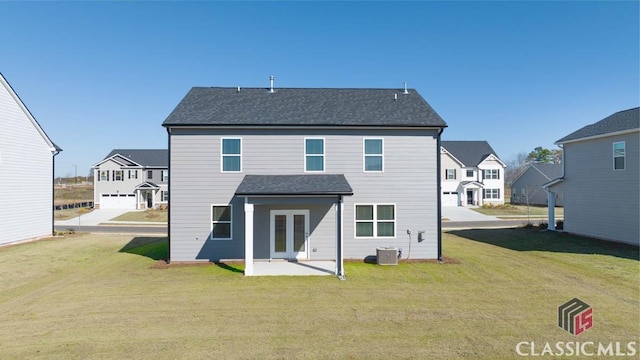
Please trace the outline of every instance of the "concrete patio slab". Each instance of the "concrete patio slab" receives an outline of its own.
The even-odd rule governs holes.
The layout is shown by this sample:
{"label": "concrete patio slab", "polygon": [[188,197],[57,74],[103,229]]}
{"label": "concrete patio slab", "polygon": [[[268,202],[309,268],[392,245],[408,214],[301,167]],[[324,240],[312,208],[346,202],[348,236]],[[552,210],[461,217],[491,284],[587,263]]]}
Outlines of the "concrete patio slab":
{"label": "concrete patio slab", "polygon": [[336,263],[333,261],[301,261],[297,262],[281,261],[254,261],[254,276],[312,276],[335,275],[335,271]]}

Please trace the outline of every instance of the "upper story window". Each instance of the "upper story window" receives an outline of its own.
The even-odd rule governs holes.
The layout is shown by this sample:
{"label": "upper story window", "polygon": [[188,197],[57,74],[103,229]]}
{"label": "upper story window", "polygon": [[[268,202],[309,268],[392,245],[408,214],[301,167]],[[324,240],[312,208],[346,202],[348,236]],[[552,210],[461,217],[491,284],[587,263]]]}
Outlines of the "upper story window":
{"label": "upper story window", "polygon": [[305,141],[305,171],[309,172],[314,171],[324,171],[324,164],[325,154],[324,143],[324,139],[318,138],[306,138]]}
{"label": "upper story window", "polygon": [[395,205],[389,204],[380,204],[378,205],[355,205],[355,209],[356,237],[395,237]]}
{"label": "upper story window", "polygon": [[153,172],[152,170],[148,170],[147,173],[147,179],[152,179],[153,177]]}
{"label": "upper story window", "polygon": [[364,172],[382,172],[384,167],[384,148],[383,139],[364,139]]}
{"label": "upper story window", "polygon": [[624,170],[626,167],[626,156],[625,145],[626,145],[624,141],[618,142],[613,143],[613,156],[614,170]]}
{"label": "upper story window", "polygon": [[121,170],[114,170],[113,173],[113,180],[116,181],[123,181],[123,171]]}
{"label": "upper story window", "polygon": [[167,170],[162,170],[162,181],[168,181],[169,177],[169,171]]}
{"label": "upper story window", "polygon": [[161,198],[163,202],[168,202],[169,198],[169,191],[161,191]]}
{"label": "upper story window", "polygon": [[102,170],[101,172],[100,170],[100,178],[99,176],[100,181],[109,181],[109,171]]}
{"label": "upper story window", "polygon": [[499,169],[486,169],[488,170],[483,170],[483,179],[499,179]]}
{"label": "upper story window", "polygon": [[455,180],[456,178],[456,169],[446,169],[445,172],[445,179],[450,180]]}
{"label": "upper story window", "polygon": [[137,179],[138,177],[138,170],[128,170],[128,178],[131,179]]}
{"label": "upper story window", "polygon": [[222,172],[241,172],[241,139],[237,138],[223,138],[221,144],[221,168]]}
{"label": "upper story window", "polygon": [[232,239],[232,205],[212,205],[212,210],[211,235],[211,239],[216,240],[228,240]]}
{"label": "upper story window", "polygon": [[466,170],[466,176],[467,178],[471,178],[474,177],[474,170]]}

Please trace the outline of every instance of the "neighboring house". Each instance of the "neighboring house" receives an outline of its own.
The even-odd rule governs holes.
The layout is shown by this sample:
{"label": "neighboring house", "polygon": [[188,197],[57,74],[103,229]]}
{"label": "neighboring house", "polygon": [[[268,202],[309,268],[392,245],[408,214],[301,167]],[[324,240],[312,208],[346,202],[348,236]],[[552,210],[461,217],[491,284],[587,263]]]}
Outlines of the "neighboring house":
{"label": "neighboring house", "polygon": [[53,235],[53,197],[54,157],[62,150],[52,142],[1,73],[0,76],[0,144],[0,244],[8,243]]}
{"label": "neighboring house", "polygon": [[485,141],[441,141],[441,158],[442,206],[481,206],[486,203],[497,204],[504,204],[504,170],[506,166],[489,144]]}
{"label": "neighboring house", "polygon": [[[514,180],[511,186],[511,204],[538,205],[542,205],[547,206],[548,202],[548,198],[547,193],[542,186],[550,181],[558,178],[562,176],[562,164],[532,163],[526,167],[524,171]],[[556,192],[555,197],[555,206],[563,206],[562,194]]]}
{"label": "neighboring house", "polygon": [[156,149],[114,149],[103,160],[93,166],[94,176],[94,208],[109,209],[152,209],[162,205],[168,205],[168,181],[169,177],[168,162],[168,151]]}
{"label": "neighboring house", "polygon": [[582,128],[562,138],[555,143],[563,148],[563,175],[545,184],[545,189],[549,190],[549,227],[554,230],[555,224],[553,209],[554,192],[564,191],[564,218],[563,229],[568,232],[591,237],[636,245],[640,244],[640,107],[618,112],[600,121]]}
{"label": "neighboring house", "polygon": [[377,247],[403,248],[402,258],[441,259],[441,232],[439,198],[439,140],[446,123],[415,90],[378,89],[248,88],[219,88],[193,87],[163,123],[169,135],[171,205],[169,212],[170,261],[216,261],[224,259],[245,259],[245,275],[253,275],[253,260],[336,260],[336,275],[343,276],[342,258],[363,259],[376,253]]}

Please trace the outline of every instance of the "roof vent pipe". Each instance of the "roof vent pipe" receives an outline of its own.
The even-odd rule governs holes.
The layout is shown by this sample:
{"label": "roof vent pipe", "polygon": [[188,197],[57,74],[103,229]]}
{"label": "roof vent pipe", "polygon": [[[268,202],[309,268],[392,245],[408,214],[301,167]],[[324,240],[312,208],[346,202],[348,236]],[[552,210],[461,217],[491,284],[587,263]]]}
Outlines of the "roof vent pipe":
{"label": "roof vent pipe", "polygon": [[407,87],[407,83],[405,80],[404,85],[404,89],[403,94],[409,94]]}
{"label": "roof vent pipe", "polygon": [[240,92],[241,89],[240,86],[237,86],[237,92]]}
{"label": "roof vent pipe", "polygon": [[272,74],[269,79],[270,79],[270,93],[274,93],[274,80],[275,78]]}
{"label": "roof vent pipe", "polygon": [[397,99],[397,93],[394,93],[394,101],[398,100]]}

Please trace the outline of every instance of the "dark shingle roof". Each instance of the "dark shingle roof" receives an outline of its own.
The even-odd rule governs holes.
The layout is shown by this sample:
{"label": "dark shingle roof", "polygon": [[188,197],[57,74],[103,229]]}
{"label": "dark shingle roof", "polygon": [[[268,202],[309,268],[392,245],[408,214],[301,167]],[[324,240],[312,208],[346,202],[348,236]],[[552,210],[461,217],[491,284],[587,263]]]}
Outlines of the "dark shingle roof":
{"label": "dark shingle roof", "polygon": [[559,164],[536,163],[530,165],[536,168],[537,169],[545,176],[550,180],[558,178],[562,176],[562,166],[563,165]]}
{"label": "dark shingle roof", "polygon": [[487,141],[441,141],[441,146],[445,148],[450,154],[463,163],[465,167],[474,167],[481,163],[488,155],[492,154],[499,158],[499,157],[489,144]]}
{"label": "dark shingle roof", "polygon": [[556,144],[578,139],[601,135],[640,128],[640,107],[637,107],[615,113],[595,123],[586,126],[556,141]]}
{"label": "dark shingle roof", "polygon": [[246,175],[236,190],[236,195],[352,195],[353,191],[344,175]]}
{"label": "dark shingle roof", "polygon": [[114,155],[118,154],[125,158],[129,159],[143,166],[150,167],[168,167],[168,150],[160,149],[113,149],[103,160],[107,159]]}
{"label": "dark shingle roof", "polygon": [[405,95],[402,90],[392,89],[344,89],[312,88],[276,88],[273,94],[264,88],[240,88],[204,87],[193,87],[163,123],[163,126],[184,125],[262,126],[266,125],[287,126],[412,126],[447,127],[446,123],[414,89],[409,89],[409,93]]}

